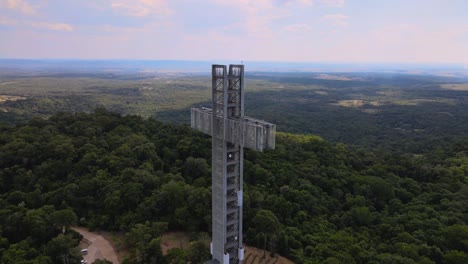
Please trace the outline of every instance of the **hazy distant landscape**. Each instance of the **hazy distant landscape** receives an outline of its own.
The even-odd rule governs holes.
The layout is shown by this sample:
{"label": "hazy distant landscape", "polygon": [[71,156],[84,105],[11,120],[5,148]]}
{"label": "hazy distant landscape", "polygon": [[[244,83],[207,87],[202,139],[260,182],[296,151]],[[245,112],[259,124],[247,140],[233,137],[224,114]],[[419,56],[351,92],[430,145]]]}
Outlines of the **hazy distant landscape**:
{"label": "hazy distant landscape", "polygon": [[[282,63],[253,62],[251,68],[247,63],[246,88],[246,113],[270,120],[278,125],[278,130],[291,133],[316,134],[330,141],[417,153],[421,153],[451,142],[466,135],[468,115],[468,71],[460,65],[365,65]],[[208,62],[184,61],[116,61],[0,60],[0,116],[2,121],[9,123],[25,121],[33,117],[48,117],[58,112],[90,112],[97,108],[103,108],[125,115],[138,115],[183,124],[189,124],[189,107],[209,106],[211,98],[210,67]],[[306,70],[315,67],[317,71]],[[334,68],[333,72],[323,71]],[[353,68],[362,70],[348,71]]]}

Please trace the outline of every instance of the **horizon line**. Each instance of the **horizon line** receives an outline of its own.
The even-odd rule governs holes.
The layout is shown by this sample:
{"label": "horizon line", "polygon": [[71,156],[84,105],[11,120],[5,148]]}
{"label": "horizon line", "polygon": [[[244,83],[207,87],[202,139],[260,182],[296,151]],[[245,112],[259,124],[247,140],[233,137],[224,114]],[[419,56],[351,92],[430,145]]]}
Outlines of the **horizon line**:
{"label": "horizon line", "polygon": [[[263,60],[240,60],[242,64],[251,63],[282,63],[305,64],[309,64],[348,65],[450,65],[454,66],[455,65],[468,67],[468,63],[458,62],[396,62],[384,61],[380,62],[366,61],[357,61],[353,62],[349,61],[295,61]],[[154,62],[158,61],[161,62],[201,62],[212,63],[212,61],[227,62],[239,61],[239,60],[229,59],[157,59],[124,58],[6,58],[0,57],[0,61],[52,61],[104,61],[126,61],[131,62],[131,61]]]}

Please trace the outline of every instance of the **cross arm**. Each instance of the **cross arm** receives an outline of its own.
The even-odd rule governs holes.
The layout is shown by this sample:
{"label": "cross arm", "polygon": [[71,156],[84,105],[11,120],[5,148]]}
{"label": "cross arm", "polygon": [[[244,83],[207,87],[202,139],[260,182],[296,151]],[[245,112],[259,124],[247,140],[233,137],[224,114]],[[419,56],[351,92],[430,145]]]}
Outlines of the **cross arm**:
{"label": "cross arm", "polygon": [[204,107],[200,108],[191,108],[191,127],[199,131],[209,135],[212,136],[212,109]]}
{"label": "cross arm", "polygon": [[227,118],[229,119],[220,118],[216,121],[218,126],[222,127],[225,129],[220,129],[221,133],[213,136],[213,121],[212,110],[208,108],[191,108],[191,127],[209,135],[223,139],[234,144],[239,144],[244,147],[259,151],[263,151],[263,149],[274,149],[275,145],[276,125],[257,119],[245,116],[237,118]]}

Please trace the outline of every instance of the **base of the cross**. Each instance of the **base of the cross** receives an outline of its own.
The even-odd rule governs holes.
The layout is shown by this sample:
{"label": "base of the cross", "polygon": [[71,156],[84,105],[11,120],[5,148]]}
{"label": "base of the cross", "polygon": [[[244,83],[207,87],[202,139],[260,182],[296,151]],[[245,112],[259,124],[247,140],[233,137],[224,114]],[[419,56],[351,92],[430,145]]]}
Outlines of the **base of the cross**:
{"label": "base of the cross", "polygon": [[208,261],[203,264],[220,264],[220,262],[215,259],[212,259]]}

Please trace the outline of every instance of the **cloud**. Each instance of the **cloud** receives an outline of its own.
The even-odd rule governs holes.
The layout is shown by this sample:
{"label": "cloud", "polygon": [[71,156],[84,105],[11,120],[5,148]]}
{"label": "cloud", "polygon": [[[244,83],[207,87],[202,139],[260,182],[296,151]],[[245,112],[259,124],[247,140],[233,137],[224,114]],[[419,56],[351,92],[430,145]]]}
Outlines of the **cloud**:
{"label": "cloud", "polygon": [[126,15],[130,16],[141,17],[145,17],[150,15],[154,15],[165,16],[170,15],[172,12],[167,3],[166,0],[111,0],[111,7],[115,10],[119,11]]}
{"label": "cloud", "polygon": [[3,8],[18,11],[25,14],[32,14],[36,13],[36,10],[25,0],[0,0],[0,9]]}
{"label": "cloud", "polygon": [[394,23],[393,21],[371,29],[363,31],[331,32],[327,32],[327,42],[322,44],[319,48],[321,53],[317,55],[317,59],[322,58],[331,61],[356,61],[379,62],[412,63],[453,63],[468,62],[468,53],[466,47],[466,42],[460,39],[464,31],[462,27],[445,28],[437,29],[415,23]]}
{"label": "cloud", "polygon": [[290,32],[302,32],[310,30],[312,28],[307,24],[291,24],[284,27],[283,26],[283,30]]}
{"label": "cloud", "polygon": [[[290,18],[296,22],[282,27],[283,30],[291,32],[295,32],[311,29],[304,21],[299,18],[293,18],[298,9],[311,8],[323,6],[330,7],[343,7],[346,0],[239,0],[235,1],[229,0],[210,0],[211,2],[228,6],[237,10],[241,18],[241,25],[249,35],[262,38],[271,38],[274,34],[274,25],[282,22],[280,21],[286,18]],[[332,24],[339,26],[345,26],[349,23],[345,20],[349,17],[335,17],[331,16],[329,19],[334,19]]]}
{"label": "cloud", "polygon": [[46,29],[54,31],[73,31],[73,27],[69,24],[63,23],[56,23],[38,22],[29,22],[28,24],[33,27],[38,28]]}
{"label": "cloud", "polygon": [[0,16],[0,25],[8,26],[12,26],[17,24],[17,21],[15,20],[10,19],[5,17],[1,17],[1,13]]}
{"label": "cloud", "polygon": [[0,16],[0,25],[22,28],[28,28],[33,27],[31,28],[45,29],[55,31],[73,31],[73,27],[69,24],[63,23],[53,23],[37,21],[21,20],[21,21],[8,18]]}
{"label": "cloud", "polygon": [[118,27],[111,25],[104,25],[97,28],[105,32],[112,33],[132,33],[143,32],[147,31],[148,27],[149,26],[143,27],[121,27],[123,26]]}
{"label": "cloud", "polygon": [[310,6],[316,5],[319,6],[335,7],[340,8],[344,6],[345,2],[345,0],[288,0],[284,3],[291,4],[296,3],[301,5]]}
{"label": "cloud", "polygon": [[328,21],[332,22],[333,25],[340,27],[346,27],[349,25],[349,21],[347,20],[351,17],[341,14],[330,14],[322,16],[322,18]]}
{"label": "cloud", "polygon": [[345,2],[345,0],[317,0],[317,3],[327,6],[332,7],[336,7],[340,8],[344,6]]}
{"label": "cloud", "polygon": [[254,1],[248,0],[240,0],[236,1],[228,0],[210,0],[215,3],[229,6],[229,9],[236,9],[240,15],[238,17],[242,20],[238,24],[242,28],[251,36],[263,38],[272,36],[271,23],[276,20],[291,16],[290,12],[287,8],[283,8],[283,5],[279,5],[273,0],[258,0]]}
{"label": "cloud", "polygon": [[[46,29],[54,31],[73,31],[73,27],[69,24],[63,23],[54,23],[39,21],[22,16],[21,15],[22,19],[16,19],[9,17],[5,16],[0,13],[0,25],[15,28],[21,29],[28,28],[33,28]],[[25,0],[0,0],[0,9],[3,8],[20,12],[27,15],[36,14],[36,10]],[[9,15],[14,17],[13,13]],[[36,15],[32,17],[37,17]]]}

